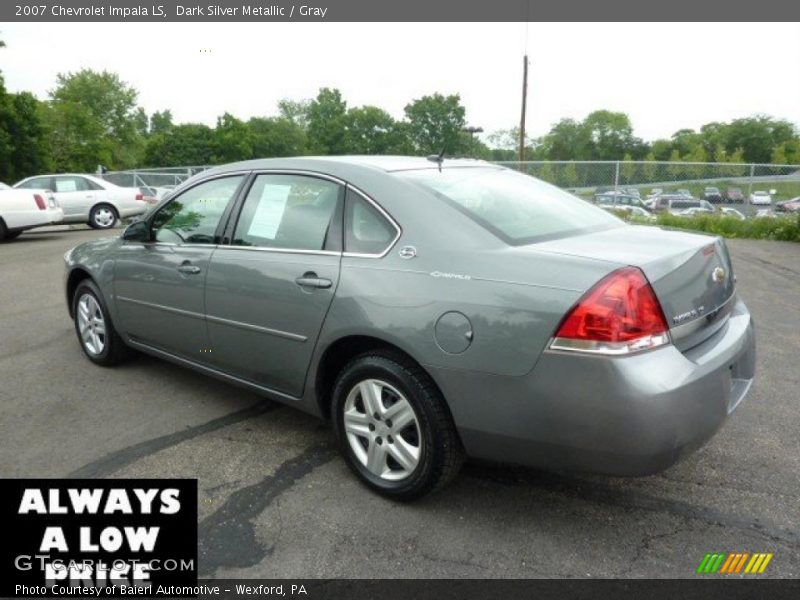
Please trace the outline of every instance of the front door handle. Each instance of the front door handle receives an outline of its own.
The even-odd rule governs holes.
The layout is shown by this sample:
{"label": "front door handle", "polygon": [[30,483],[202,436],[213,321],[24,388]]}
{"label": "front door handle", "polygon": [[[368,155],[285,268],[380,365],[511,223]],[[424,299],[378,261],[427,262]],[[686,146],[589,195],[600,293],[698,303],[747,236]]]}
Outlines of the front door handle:
{"label": "front door handle", "polygon": [[318,277],[316,273],[312,272],[305,272],[302,276],[295,279],[295,282],[302,287],[310,287],[324,289],[330,288],[332,285],[332,280]]}
{"label": "front door handle", "polygon": [[199,274],[201,271],[200,267],[195,266],[190,264],[183,264],[178,267],[178,271],[184,274]]}

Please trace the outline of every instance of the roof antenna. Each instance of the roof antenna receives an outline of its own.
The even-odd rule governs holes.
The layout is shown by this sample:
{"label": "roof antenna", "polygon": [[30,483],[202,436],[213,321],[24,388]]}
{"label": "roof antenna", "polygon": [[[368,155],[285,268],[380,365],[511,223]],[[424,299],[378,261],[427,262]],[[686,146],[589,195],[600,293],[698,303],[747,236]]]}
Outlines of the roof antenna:
{"label": "roof antenna", "polygon": [[441,151],[438,155],[431,155],[427,157],[427,161],[428,160],[432,162],[436,162],[440,173],[442,169],[442,165],[444,158],[445,150],[444,146]]}

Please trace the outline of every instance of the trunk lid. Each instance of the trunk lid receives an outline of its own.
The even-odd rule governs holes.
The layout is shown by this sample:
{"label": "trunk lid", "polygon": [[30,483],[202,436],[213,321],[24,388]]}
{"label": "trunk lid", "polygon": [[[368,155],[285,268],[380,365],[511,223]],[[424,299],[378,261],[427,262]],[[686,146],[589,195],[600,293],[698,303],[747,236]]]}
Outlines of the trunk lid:
{"label": "trunk lid", "polygon": [[629,226],[605,231],[544,242],[536,245],[537,251],[583,257],[641,268],[650,282],[661,304],[675,344],[682,350],[697,345],[722,327],[732,306],[735,284],[729,255],[723,239],[702,235],[642,226]]}

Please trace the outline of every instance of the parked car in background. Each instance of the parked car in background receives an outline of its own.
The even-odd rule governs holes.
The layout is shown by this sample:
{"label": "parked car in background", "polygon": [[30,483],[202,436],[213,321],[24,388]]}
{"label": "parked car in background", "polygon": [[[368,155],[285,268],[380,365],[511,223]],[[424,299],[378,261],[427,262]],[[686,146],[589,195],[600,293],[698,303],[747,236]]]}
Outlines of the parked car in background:
{"label": "parked car in background", "polygon": [[613,192],[608,192],[604,194],[595,195],[595,202],[601,206],[635,206],[644,208],[644,205],[640,198],[635,196]]}
{"label": "parked car in background", "polygon": [[766,191],[753,191],[750,196],[750,203],[753,205],[771,205],[772,199],[770,193]]}
{"label": "parked car in background", "polygon": [[680,210],[674,210],[669,212],[676,216],[691,217],[699,215],[712,215],[716,212],[714,210],[699,206],[695,206],[697,207],[693,207]]}
{"label": "parked car in background", "polygon": [[676,194],[691,198],[693,197],[691,191],[687,189],[683,188],[676,190]]}
{"label": "parked car in background", "polygon": [[741,188],[735,187],[729,187],[726,191],[726,200],[731,203],[737,203],[739,204],[744,203],[745,199],[744,193],[742,192]]}
{"label": "parked car in background", "polygon": [[17,183],[13,186],[18,189],[50,189],[64,212],[63,223],[87,223],[95,229],[107,229],[113,227],[119,219],[143,214],[149,208],[144,195],[138,188],[122,188],[95,176],[81,174],[57,174],[31,177]]}
{"label": "parked car in background", "polygon": [[680,194],[662,194],[656,199],[652,209],[655,213],[672,212],[698,207],[699,208],[703,207],[702,201]]}
{"label": "parked car in background", "polygon": [[623,218],[631,216],[650,221],[656,220],[656,217],[649,211],[639,206],[625,205],[598,205],[603,209]]}
{"label": "parked car in background", "polygon": [[[366,486],[394,499],[412,500],[440,487],[456,476],[465,456],[559,470],[570,469],[620,475],[642,475],[663,470],[710,439],[744,399],[755,375],[755,338],[751,316],[737,292],[729,255],[723,238],[627,224],[602,209],[528,175],[476,160],[341,156],[248,161],[211,169],[187,181],[143,220],[131,224],[119,238],[88,241],[65,253],[65,294],[80,350],[95,364],[109,366],[123,360],[127,346],[216,377],[331,421],[344,461]],[[112,387],[121,384],[107,371],[102,374]]]}
{"label": "parked car in background", "polygon": [[652,188],[646,197],[645,202],[646,204],[650,204],[652,200],[653,200],[660,195],[664,193],[662,188]]}
{"label": "parked car in background", "polygon": [[702,199],[699,200],[700,204],[700,207],[713,213],[717,211],[717,207],[716,207],[711,203],[708,200]]}
{"label": "parked car in background", "polygon": [[712,203],[723,203],[723,197],[718,187],[707,187],[704,189],[703,198]]}
{"label": "parked car in background", "polygon": [[800,196],[789,200],[780,202],[775,204],[774,209],[779,212],[786,213],[800,213]]}
{"label": "parked car in background", "polygon": [[0,241],[5,241],[18,237],[23,231],[37,227],[60,223],[63,218],[63,213],[52,193],[46,190],[18,190],[11,188],[5,184],[0,184]]}
{"label": "parked car in background", "polygon": [[720,209],[722,216],[727,216],[736,218],[740,220],[746,220],[746,216],[738,210],[734,208],[727,207],[723,207]]}

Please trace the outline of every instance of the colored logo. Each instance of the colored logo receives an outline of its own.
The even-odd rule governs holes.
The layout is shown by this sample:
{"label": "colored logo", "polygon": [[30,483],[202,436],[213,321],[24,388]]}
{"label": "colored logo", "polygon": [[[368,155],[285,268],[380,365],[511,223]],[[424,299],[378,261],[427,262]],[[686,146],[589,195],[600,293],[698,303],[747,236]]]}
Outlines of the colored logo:
{"label": "colored logo", "polygon": [[699,574],[759,574],[764,573],[769,563],[773,557],[773,553],[745,553],[707,553],[699,565],[696,571]]}

